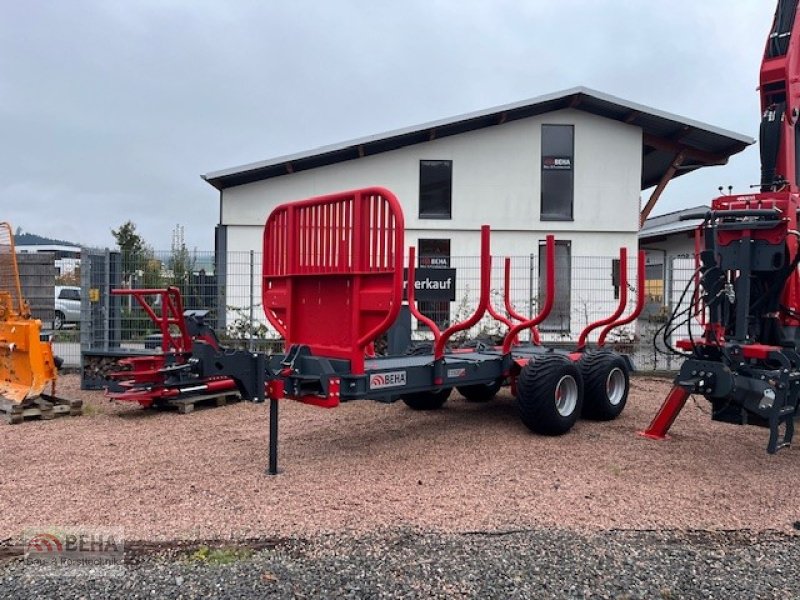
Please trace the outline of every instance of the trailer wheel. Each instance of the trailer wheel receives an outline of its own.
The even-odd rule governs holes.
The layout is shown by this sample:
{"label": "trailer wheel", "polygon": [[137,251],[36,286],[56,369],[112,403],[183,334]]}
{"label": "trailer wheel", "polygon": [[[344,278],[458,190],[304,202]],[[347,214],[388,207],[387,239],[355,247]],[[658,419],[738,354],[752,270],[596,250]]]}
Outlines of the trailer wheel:
{"label": "trailer wheel", "polygon": [[528,428],[537,433],[548,435],[562,435],[571,429],[580,415],[583,397],[583,381],[578,367],[563,355],[547,355],[529,361],[522,370],[517,381],[517,400],[521,419]]}
{"label": "trailer wheel", "polygon": [[490,383],[461,386],[456,387],[457,391],[469,401],[478,403],[482,402],[486,402],[494,398],[502,386],[503,381],[502,377]]}
{"label": "trailer wheel", "polygon": [[622,356],[610,351],[585,353],[578,363],[584,380],[585,390],[585,400],[583,406],[582,416],[591,419],[605,421],[615,419],[623,410],[626,404],[629,390],[629,366]]}
{"label": "trailer wheel", "polygon": [[440,409],[448,399],[452,390],[451,386],[437,391],[431,391],[406,394],[402,396],[402,400],[406,405],[415,410],[433,410]]}

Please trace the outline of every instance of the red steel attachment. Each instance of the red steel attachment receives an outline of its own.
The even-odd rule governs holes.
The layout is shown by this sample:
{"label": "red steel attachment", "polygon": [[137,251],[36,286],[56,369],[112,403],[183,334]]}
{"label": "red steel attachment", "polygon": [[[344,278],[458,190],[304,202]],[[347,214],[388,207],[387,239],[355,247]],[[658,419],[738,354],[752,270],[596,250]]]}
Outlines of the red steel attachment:
{"label": "red steel attachment", "polygon": [[463,322],[454,324],[447,328],[436,341],[434,347],[434,360],[443,359],[446,342],[455,333],[469,328],[476,324],[483,316],[487,309],[489,302],[491,287],[491,265],[490,242],[490,227],[485,225],[481,227],[481,273],[480,296],[478,306],[472,316]]}
{"label": "red steel attachment", "polygon": [[426,325],[431,331],[434,337],[434,343],[438,342],[441,336],[441,332],[436,323],[431,319],[419,311],[415,299],[415,272],[416,250],[414,246],[409,246],[409,253],[408,279],[407,290],[407,297],[409,309],[412,315],[419,321]]}
{"label": "red steel attachment", "polygon": [[533,318],[528,320],[524,320],[513,327],[505,336],[502,349],[503,354],[508,354],[515,338],[522,331],[528,328],[533,328],[545,319],[549,314],[553,307],[555,294],[555,239],[553,235],[547,235],[546,240],[546,297],[544,305],[538,314]]}
{"label": "red steel attachment", "polygon": [[[188,330],[183,314],[183,306],[180,291],[176,286],[163,289],[114,289],[111,293],[118,296],[125,295],[134,297],[160,331],[162,354],[132,357],[120,361],[120,365],[128,369],[110,374],[111,378],[121,380],[122,392],[107,392],[107,396],[112,399],[137,402],[145,408],[159,401],[177,397],[182,394],[196,394],[200,392],[219,394],[236,388],[235,380],[227,377],[215,377],[186,384],[168,384],[169,370],[184,368],[191,351],[193,342]],[[147,297],[156,296],[160,298],[160,313],[147,301]],[[215,339],[202,335],[197,337],[216,348],[217,344]],[[168,352],[175,359],[167,366]]]}
{"label": "red steel attachment", "polygon": [[305,345],[316,355],[348,359],[352,374],[364,374],[364,354],[373,340],[390,327],[398,315],[402,301],[404,232],[403,213],[397,198],[386,188],[371,187],[280,205],[270,214],[264,227],[262,281],[263,309],[268,320],[284,338],[287,350],[293,345]]}
{"label": "red steel attachment", "polygon": [[331,376],[328,380],[328,391],[326,396],[308,394],[294,397],[292,398],[302,403],[324,408],[336,408],[340,403],[341,378]]}
{"label": "red steel attachment", "polygon": [[646,253],[641,250],[638,252],[637,271],[637,291],[636,304],[631,314],[624,318],[607,325],[602,331],[598,339],[597,345],[601,347],[604,346],[606,337],[610,331],[616,328],[632,322],[640,315],[644,307],[645,291],[645,259]]}
{"label": "red steel attachment", "polygon": [[654,418],[646,430],[639,432],[639,435],[652,439],[663,440],[668,438],[667,433],[685,404],[690,395],[688,391],[681,387],[676,385],[671,390]]}
{"label": "red steel attachment", "polygon": [[576,350],[581,352],[585,347],[589,333],[595,329],[614,323],[620,317],[624,311],[627,303],[627,248],[623,247],[620,250],[619,282],[620,294],[619,302],[617,308],[611,316],[594,322],[586,326],[579,335]]}
{"label": "red steel attachment", "polygon": [[[158,401],[177,398],[182,394],[197,394],[201,392],[209,394],[220,394],[224,392],[236,390],[236,383],[233,379],[226,377],[204,380],[196,384],[190,384],[183,387],[177,386],[168,386],[163,383],[164,376],[161,372],[161,382],[153,380],[153,385],[141,388],[134,388],[127,381],[121,384],[127,390],[120,392],[107,392],[107,397],[114,400],[137,402],[143,407],[148,408]],[[143,383],[142,377],[136,376],[137,383]],[[134,372],[124,372],[129,376],[138,375]],[[120,364],[132,364],[125,361],[120,361]]]}
{"label": "red steel attachment", "polygon": [[[187,352],[191,350],[192,341],[187,329],[183,314],[183,308],[180,290],[176,287],[169,287],[165,289],[115,289],[111,291],[111,295],[129,295],[134,297],[150,318],[159,328],[162,338],[162,351],[167,352],[173,350],[177,352]],[[161,314],[157,314],[153,308],[146,300],[146,296],[160,296]],[[177,327],[180,335],[176,337],[171,330],[171,326]]]}
{"label": "red steel attachment", "polygon": [[[516,312],[511,302],[510,295],[510,283],[511,259],[507,257],[504,262],[504,303],[507,314],[512,318],[518,321],[526,321],[530,318]],[[535,326],[530,328],[531,336],[531,342],[535,345],[540,345],[540,336],[537,328]]]}

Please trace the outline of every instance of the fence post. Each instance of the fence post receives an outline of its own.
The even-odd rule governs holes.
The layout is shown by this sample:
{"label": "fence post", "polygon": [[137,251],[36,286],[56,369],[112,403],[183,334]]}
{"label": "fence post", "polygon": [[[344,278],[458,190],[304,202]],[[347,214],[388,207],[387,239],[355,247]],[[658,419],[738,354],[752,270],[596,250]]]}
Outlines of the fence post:
{"label": "fence post", "polygon": [[227,328],[227,284],[228,262],[231,258],[228,253],[227,246],[227,226],[221,225],[217,225],[215,232],[214,267],[216,323],[216,328],[219,333],[224,333]]}
{"label": "fence post", "polygon": [[109,250],[105,248],[104,257],[103,290],[105,313],[105,326],[103,329],[103,338],[102,349],[106,351],[110,350],[110,340],[109,329],[111,325],[110,320],[109,302],[111,286],[111,255]]}
{"label": "fence post", "polygon": [[85,248],[82,248],[80,262],[81,314],[79,338],[81,355],[85,351],[91,349],[93,334],[94,324],[92,320],[92,315],[90,297],[92,265],[90,252]]}
{"label": "fence post", "polygon": [[254,329],[254,250],[251,249],[249,256],[249,296],[250,300],[249,307],[249,332],[248,349],[251,353],[254,348],[254,339],[253,335]]}
{"label": "fence post", "polygon": [[109,286],[107,294],[108,335],[109,343],[109,349],[117,349],[122,347],[122,297],[111,295],[111,290],[121,287],[123,268],[121,252],[112,250],[108,254],[108,276]]}
{"label": "fence post", "polygon": [[[534,271],[535,254],[531,253],[529,259],[529,318],[533,318],[535,313],[534,310],[534,300],[535,296],[534,291],[535,280]],[[532,334],[530,330],[527,330],[528,340],[532,341]]]}
{"label": "fence post", "polygon": [[[673,295],[675,275],[675,258],[674,256],[669,259],[669,275],[667,278],[666,267],[667,260],[665,256],[665,277],[667,280],[668,288],[665,292],[668,298],[668,315],[672,315],[674,308],[674,302]],[[667,351],[666,358],[666,366],[667,370],[672,370],[672,354]],[[668,342],[672,344],[672,337],[670,334]]]}

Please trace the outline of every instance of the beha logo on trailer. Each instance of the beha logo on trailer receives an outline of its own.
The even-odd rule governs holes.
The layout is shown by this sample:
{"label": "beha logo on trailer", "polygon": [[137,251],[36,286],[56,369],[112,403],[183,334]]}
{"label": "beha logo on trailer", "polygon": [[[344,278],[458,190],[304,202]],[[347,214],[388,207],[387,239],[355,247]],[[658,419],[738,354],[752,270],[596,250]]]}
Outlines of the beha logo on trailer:
{"label": "beha logo on trailer", "polygon": [[376,374],[370,376],[369,383],[370,389],[379,389],[403,386],[406,384],[406,371],[395,371]]}

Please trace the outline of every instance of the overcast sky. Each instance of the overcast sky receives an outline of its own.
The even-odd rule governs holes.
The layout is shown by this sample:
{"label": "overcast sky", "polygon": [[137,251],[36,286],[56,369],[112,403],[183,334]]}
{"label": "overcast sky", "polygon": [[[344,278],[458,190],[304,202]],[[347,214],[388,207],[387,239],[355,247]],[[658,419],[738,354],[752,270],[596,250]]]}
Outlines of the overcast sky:
{"label": "overcast sky", "polygon": [[[218,219],[218,192],[199,178],[204,173],[516,101],[582,85],[756,138],[760,118],[756,88],[761,55],[776,3],[768,0],[672,0],[665,2],[634,0],[401,0],[260,1],[138,0],[0,0],[0,205],[0,218],[27,231],[92,245],[113,246],[111,230],[130,218],[155,249],[168,249],[175,224],[184,225],[188,246],[213,250],[213,231]],[[687,175],[669,186],[655,213],[706,203],[723,183],[744,191],[759,180],[758,151],[755,145],[723,166]]]}

